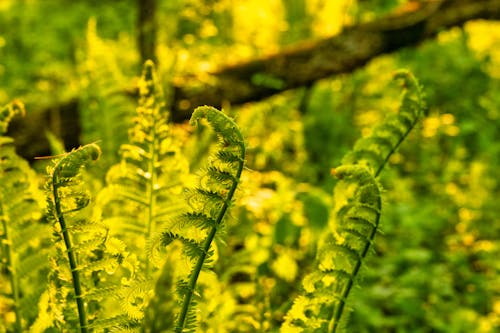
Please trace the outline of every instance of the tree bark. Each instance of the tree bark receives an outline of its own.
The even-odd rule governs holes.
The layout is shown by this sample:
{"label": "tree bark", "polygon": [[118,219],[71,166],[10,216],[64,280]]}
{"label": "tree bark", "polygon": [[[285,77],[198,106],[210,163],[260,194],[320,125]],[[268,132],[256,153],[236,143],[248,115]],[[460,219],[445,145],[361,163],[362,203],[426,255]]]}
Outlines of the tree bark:
{"label": "tree bark", "polygon": [[149,59],[154,61],[156,63],[157,61],[155,52],[156,48],[156,33],[157,29],[156,24],[156,14],[155,16],[157,5],[156,0],[138,0],[137,3],[138,8],[137,31],[137,41],[142,63]]}

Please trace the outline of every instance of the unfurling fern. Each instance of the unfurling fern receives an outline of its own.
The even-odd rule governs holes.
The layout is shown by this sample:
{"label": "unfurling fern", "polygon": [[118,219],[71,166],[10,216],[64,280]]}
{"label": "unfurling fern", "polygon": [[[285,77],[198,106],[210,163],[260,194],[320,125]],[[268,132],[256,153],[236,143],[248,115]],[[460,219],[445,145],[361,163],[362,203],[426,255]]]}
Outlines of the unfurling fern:
{"label": "unfurling fern", "polygon": [[104,222],[114,227],[110,232],[121,236],[127,240],[129,248],[138,254],[143,278],[148,280],[152,277],[152,272],[161,266],[161,261],[157,252],[159,245],[155,240],[155,235],[162,227],[182,206],[183,202],[179,199],[183,186],[183,179],[188,172],[188,166],[173,138],[168,123],[169,114],[166,109],[162,90],[155,71],[154,64],[150,61],[146,61],[139,84],[140,100],[133,126],[129,132],[129,143],[121,146],[121,163],[113,166],[108,172],[106,177],[107,185],[98,197],[98,202]]}
{"label": "unfurling fern", "polygon": [[353,150],[344,157],[342,161],[342,165],[355,164],[363,165],[369,168],[375,176],[378,176],[391,156],[408,135],[418,122],[426,110],[423,89],[413,75],[409,72],[405,70],[399,70],[394,76],[395,79],[402,79],[404,88],[401,99],[402,101],[398,113],[389,115],[380,125],[375,127],[370,135],[364,138],[359,139],[355,144]]}
{"label": "unfurling fern", "polygon": [[15,101],[0,110],[0,255],[0,275],[4,275],[10,286],[2,296],[8,298],[9,307],[4,314],[14,313],[15,322],[11,323],[4,317],[2,321],[6,324],[6,329],[11,332],[25,332],[37,315],[37,303],[45,285],[44,280],[48,267],[48,254],[47,243],[50,230],[48,225],[40,222],[44,205],[43,196],[37,185],[37,177],[26,161],[16,154],[12,138],[3,136],[12,117],[18,114],[24,114],[24,106],[19,101]]}
{"label": "unfurling fern", "polygon": [[124,258],[124,249],[120,241],[108,237],[108,229],[100,222],[91,220],[89,210],[90,198],[81,179],[81,169],[99,157],[101,149],[95,144],[90,144],[74,150],[55,160],[53,165],[49,170],[49,180],[47,184],[48,200],[49,209],[53,223],[55,243],[57,253],[51,260],[52,269],[48,294],[49,298],[48,307],[43,310],[52,315],[55,328],[62,331],[66,331],[70,328],[76,328],[83,333],[110,325],[112,326],[125,321],[125,316],[119,316],[111,320],[104,320],[98,317],[105,304],[106,297],[116,293],[116,286],[110,282],[109,274],[113,273]]}
{"label": "unfurling fern", "polygon": [[219,111],[211,107],[205,106],[196,109],[191,118],[191,124],[196,124],[202,119],[206,119],[218,137],[219,141],[218,149],[209,159],[207,168],[201,174],[199,180],[199,186],[187,192],[190,210],[180,215],[169,229],[163,233],[162,238],[163,244],[167,245],[176,240],[181,241],[184,246],[184,250],[191,263],[191,270],[186,279],[181,279],[178,283],[177,291],[180,299],[181,308],[177,316],[174,331],[177,333],[194,332],[196,325],[196,314],[195,309],[197,290],[197,281],[202,270],[209,269],[214,252],[213,244],[214,238],[219,237],[224,225],[224,218],[230,206],[244,166],[245,146],[243,138],[235,122]]}
{"label": "unfurling fern", "polygon": [[313,271],[303,279],[304,294],[296,299],[286,318],[281,332],[337,332],[346,321],[343,316],[349,294],[356,281],[363,263],[374,241],[374,237],[378,230],[381,211],[381,189],[376,179],[391,156],[413,128],[425,110],[422,90],[415,78],[408,71],[401,71],[396,74],[396,78],[403,78],[406,88],[403,93],[401,106],[398,114],[389,117],[380,125],[376,127],[368,137],[360,139],[355,145],[353,151],[344,157],[342,166],[332,170],[332,174],[342,180],[336,186],[334,192],[335,205],[330,223],[330,228],[319,245]]}
{"label": "unfurling fern", "polygon": [[8,126],[10,122],[13,117],[19,114],[24,116],[26,112],[24,106],[22,102],[18,100],[15,100],[10,103],[4,106],[0,110],[0,135],[4,135],[7,131]]}

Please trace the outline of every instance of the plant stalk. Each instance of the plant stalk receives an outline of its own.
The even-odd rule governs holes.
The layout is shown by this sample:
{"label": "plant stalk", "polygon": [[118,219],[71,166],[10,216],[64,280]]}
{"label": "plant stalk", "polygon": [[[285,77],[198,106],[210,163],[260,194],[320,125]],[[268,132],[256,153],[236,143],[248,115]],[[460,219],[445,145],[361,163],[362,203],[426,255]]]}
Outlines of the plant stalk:
{"label": "plant stalk", "polygon": [[[222,208],[217,217],[215,226],[211,228],[209,233],[203,244],[202,253],[198,259],[192,273],[188,283],[188,292],[184,297],[181,310],[178,321],[178,325],[176,325],[176,333],[182,333],[186,323],[187,314],[188,314],[195,287],[212,242],[216,234],[218,228],[228,208],[237,186],[243,169],[244,163],[242,159],[239,164],[235,179],[229,191]],[[245,156],[245,147],[241,144],[242,156]]]}
{"label": "plant stalk", "polygon": [[86,313],[81,288],[80,276],[74,251],[73,250],[71,239],[69,234],[63,212],[61,208],[60,199],[56,185],[58,182],[57,171],[59,170],[55,169],[53,174],[52,185],[55,208],[57,219],[60,225],[65,245],[67,250],[67,254],[71,271],[73,286],[75,294],[75,301],[76,301],[79,319],[80,333],[88,333]]}

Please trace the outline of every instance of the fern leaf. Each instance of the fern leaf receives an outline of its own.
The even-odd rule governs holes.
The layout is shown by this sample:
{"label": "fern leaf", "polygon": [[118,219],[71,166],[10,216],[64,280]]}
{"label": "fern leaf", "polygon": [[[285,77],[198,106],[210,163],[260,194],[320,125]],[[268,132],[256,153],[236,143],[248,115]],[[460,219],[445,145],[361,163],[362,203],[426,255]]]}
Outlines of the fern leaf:
{"label": "fern leaf", "polygon": [[[111,281],[108,276],[114,272],[123,260],[126,254],[122,244],[114,239],[108,237],[108,228],[103,224],[90,219],[89,205],[91,201],[85,189],[81,175],[81,170],[100,156],[100,148],[95,144],[90,144],[74,150],[55,160],[53,167],[49,169],[50,177],[47,187],[49,208],[53,219],[57,254],[52,259],[52,271],[50,281],[51,287],[56,293],[54,304],[58,312],[64,314],[55,318],[55,327],[64,330],[70,327],[78,327],[80,332],[88,332],[91,328],[90,323],[104,312],[103,306],[89,305],[102,303],[92,301],[102,299],[107,292],[114,289],[117,285],[110,285]],[[136,318],[129,317],[129,321]]]}
{"label": "fern leaf", "polygon": [[7,131],[7,129],[8,125],[13,117],[18,114],[24,116],[26,112],[24,106],[22,102],[18,100],[15,100],[10,103],[6,105],[1,107],[0,112],[0,135],[4,135]]}
{"label": "fern leaf", "polygon": [[427,107],[424,100],[424,94],[421,86],[412,74],[405,70],[401,70],[395,73],[395,79],[402,79],[404,87],[402,101],[398,113],[390,116],[378,126],[374,128],[369,136],[361,139],[356,142],[353,150],[345,156],[342,161],[342,165],[359,164],[369,167],[376,176],[378,176],[391,156],[414,127],[425,112]]}
{"label": "fern leaf", "polygon": [[140,97],[136,116],[133,120],[133,125],[129,132],[129,138],[128,143],[122,145],[120,151],[121,162],[111,167],[108,172],[106,178],[107,185],[99,194],[97,200],[101,216],[106,224],[112,225],[111,234],[120,236],[127,240],[129,248],[138,254],[145,280],[152,278],[152,274],[158,270],[161,263],[149,256],[157,250],[147,246],[158,243],[151,242],[157,231],[163,229],[169,219],[182,206],[179,196],[182,192],[183,180],[188,172],[188,164],[182,155],[170,131],[168,123],[169,114],[166,108],[162,90],[152,62],[148,61],[144,65],[142,75],[138,84]]}
{"label": "fern leaf", "polygon": [[38,180],[33,170],[29,167],[28,163],[16,154],[12,138],[3,136],[11,119],[17,114],[24,115],[24,107],[21,102],[15,101],[0,109],[0,185],[0,238],[0,273],[6,282],[5,296],[11,300],[11,306],[6,309],[8,313],[14,313],[15,322],[6,326],[7,331],[12,330],[16,332],[24,331],[29,325],[33,323],[37,314],[36,307],[44,287],[44,276],[48,268],[48,237],[50,230],[46,224],[41,223],[42,210],[44,206],[43,195],[37,186]]}
{"label": "fern leaf", "polygon": [[[170,244],[175,239],[181,240],[184,244],[184,250],[187,256],[191,258],[192,266],[187,278],[180,280],[177,285],[177,293],[181,302],[181,308],[177,316],[174,332],[178,333],[193,332],[197,325],[197,319],[195,307],[196,285],[201,271],[210,267],[211,258],[213,254],[212,243],[218,232],[223,226],[225,216],[237,187],[244,166],[245,152],[245,147],[243,138],[236,124],[229,118],[221,112],[212,107],[204,106],[196,109],[193,113],[190,124],[196,125],[204,118],[218,136],[219,144],[215,153],[209,158],[207,167],[199,176],[199,186],[192,190],[188,191],[188,202],[191,209],[187,212],[180,215],[176,222],[178,233],[174,233],[170,230],[166,230],[163,234],[163,244]],[[192,229],[198,230],[198,234],[202,234],[201,242],[196,241],[182,235]],[[159,298],[167,296],[158,295]]]}
{"label": "fern leaf", "polygon": [[[373,240],[379,223],[381,207],[380,187],[370,171],[362,166],[354,165],[335,168],[335,174],[348,186],[354,186],[354,190],[346,193],[353,193],[349,197],[337,202],[342,203],[335,210],[336,214],[335,229],[326,234],[318,250],[317,259],[317,268],[304,279],[304,286],[307,294],[296,300],[295,304],[289,312],[286,318],[286,322],[282,329],[292,327],[297,328],[301,332],[335,332],[341,319],[349,293],[354,285],[363,261]],[[368,207],[375,214],[356,220],[356,224],[351,225],[351,218],[359,213],[354,207]],[[303,308],[302,312],[295,313],[298,307]],[[369,190],[371,194],[364,193]]]}
{"label": "fern leaf", "polygon": [[133,104],[130,98],[123,93],[124,88],[121,83],[128,81],[123,72],[123,57],[118,60],[111,41],[106,41],[98,36],[96,19],[92,18],[88,23],[84,47],[79,58],[79,69],[81,80],[80,111],[80,119],[82,126],[82,141],[86,143],[99,141],[104,156],[97,163],[102,167],[91,169],[100,179],[104,176],[100,170],[106,170],[112,165],[118,162],[119,157],[117,153],[120,146],[127,138],[127,128],[131,125],[133,114]]}
{"label": "fern leaf", "polygon": [[399,71],[395,77],[403,79],[405,86],[399,113],[386,119],[382,124],[374,128],[370,136],[358,140],[352,151],[343,158],[341,167],[332,170],[332,174],[340,179],[334,190],[335,206],[331,227],[319,246],[315,265],[312,272],[304,278],[303,283],[306,294],[298,297],[287,315],[281,331],[308,332],[336,332],[343,327],[346,321],[345,311],[347,299],[356,281],[363,263],[378,231],[381,211],[381,189],[376,179],[388,160],[419,120],[426,108],[422,90],[415,78],[408,71]]}

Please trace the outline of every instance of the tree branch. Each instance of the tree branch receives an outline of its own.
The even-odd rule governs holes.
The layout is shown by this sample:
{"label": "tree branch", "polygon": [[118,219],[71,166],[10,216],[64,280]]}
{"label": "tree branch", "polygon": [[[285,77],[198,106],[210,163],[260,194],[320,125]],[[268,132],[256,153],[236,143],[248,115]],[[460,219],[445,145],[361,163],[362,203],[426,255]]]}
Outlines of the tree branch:
{"label": "tree branch", "polygon": [[[178,122],[189,118],[192,110],[196,107],[204,104],[220,108],[223,103],[237,105],[252,101],[257,101],[286,90],[313,84],[315,81],[338,74],[351,72],[380,55],[393,52],[401,48],[417,45],[427,39],[432,38],[439,32],[453,26],[460,26],[472,19],[500,19],[500,0],[434,0],[422,2],[414,11],[393,14],[374,21],[346,28],[340,35],[321,40],[303,43],[270,56],[223,68],[212,74],[213,84],[202,84],[194,79],[181,80],[184,84],[173,87],[172,115],[174,121]],[[62,104],[31,113],[20,123],[13,122],[13,136],[17,139],[18,150],[25,156],[32,156],[47,153],[48,145],[42,133],[48,128],[59,134],[67,145],[73,147],[79,136],[78,115],[78,100],[74,99]],[[56,110],[60,110],[61,123],[66,125],[54,129],[50,125],[51,114]]]}
{"label": "tree branch", "polygon": [[[173,112],[175,121],[187,119],[194,108],[205,104],[220,107],[224,101],[236,105],[265,98],[282,91],[311,84],[320,79],[343,73],[348,73],[363,66],[369,61],[382,54],[389,53],[404,47],[416,45],[427,39],[434,37],[438,32],[453,26],[460,26],[471,19],[500,19],[500,0],[446,0],[444,1],[426,1],[417,10],[401,14],[395,14],[367,23],[347,28],[339,35],[319,41],[306,43],[280,52],[274,55],[224,68],[212,74],[215,84],[199,87],[199,82],[191,82],[174,88]],[[196,85],[197,89],[191,88]]]}

